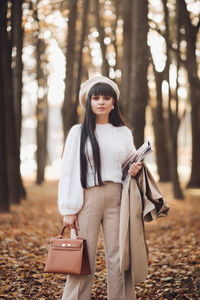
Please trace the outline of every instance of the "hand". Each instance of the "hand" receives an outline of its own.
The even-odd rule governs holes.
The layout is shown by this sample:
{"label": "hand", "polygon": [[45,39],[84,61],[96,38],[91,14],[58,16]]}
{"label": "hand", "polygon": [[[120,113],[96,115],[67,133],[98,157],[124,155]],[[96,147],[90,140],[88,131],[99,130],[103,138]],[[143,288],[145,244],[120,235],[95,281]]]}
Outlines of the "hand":
{"label": "hand", "polygon": [[142,163],[140,162],[136,163],[133,163],[130,167],[128,173],[132,176],[136,176],[139,171],[140,171],[142,167]]}
{"label": "hand", "polygon": [[74,228],[74,229],[79,230],[78,218],[77,214],[73,214],[71,215],[65,215],[63,218],[63,226]]}

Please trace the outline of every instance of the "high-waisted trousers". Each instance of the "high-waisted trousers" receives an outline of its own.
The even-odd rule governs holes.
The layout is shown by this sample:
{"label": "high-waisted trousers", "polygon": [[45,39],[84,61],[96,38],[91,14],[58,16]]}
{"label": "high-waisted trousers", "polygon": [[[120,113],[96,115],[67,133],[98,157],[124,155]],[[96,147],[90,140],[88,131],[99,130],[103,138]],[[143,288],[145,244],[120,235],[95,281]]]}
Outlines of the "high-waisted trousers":
{"label": "high-waisted trousers", "polygon": [[[96,258],[96,250],[100,226],[102,223],[102,229],[106,259],[107,279],[107,300],[132,300],[136,299],[134,286],[132,285],[132,281],[126,279],[126,272],[120,272],[119,241],[119,223],[120,211],[121,193],[122,185],[119,183],[115,183],[108,181],[102,186],[95,186],[84,190],[84,203],[82,208],[78,214],[79,230],[79,236],[86,239],[91,270],[91,275],[68,275],[63,293],[62,300],[87,300],[91,299],[91,291],[93,283]],[[72,237],[74,234],[74,230],[72,230]]]}

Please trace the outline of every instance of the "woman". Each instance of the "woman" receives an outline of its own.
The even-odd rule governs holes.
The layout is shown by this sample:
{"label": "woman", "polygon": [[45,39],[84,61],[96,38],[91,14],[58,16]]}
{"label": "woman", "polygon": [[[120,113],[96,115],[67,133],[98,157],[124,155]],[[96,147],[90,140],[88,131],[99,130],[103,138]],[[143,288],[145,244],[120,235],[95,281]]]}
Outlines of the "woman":
{"label": "woman", "polygon": [[[106,256],[107,276],[107,291],[109,300],[129,300],[136,299],[134,288],[126,283],[124,274],[120,272],[119,251],[119,224],[121,192],[123,184],[122,181],[122,165],[136,151],[133,141],[133,137],[131,131],[125,124],[118,108],[119,92],[118,86],[114,82],[108,78],[103,76],[98,76],[88,79],[81,87],[79,95],[80,102],[85,110],[85,114],[83,124],[74,125],[71,129],[68,135],[65,146],[62,161],[61,175],[58,188],[58,204],[61,215],[63,215],[63,225],[77,229],[80,237],[85,238],[87,242],[91,271],[91,275],[68,275],[62,298],[64,300],[86,300],[91,299],[91,290],[93,282],[95,265],[97,243],[100,225],[102,225],[103,236]],[[142,167],[142,163],[134,164],[129,168],[129,174],[134,177]]]}

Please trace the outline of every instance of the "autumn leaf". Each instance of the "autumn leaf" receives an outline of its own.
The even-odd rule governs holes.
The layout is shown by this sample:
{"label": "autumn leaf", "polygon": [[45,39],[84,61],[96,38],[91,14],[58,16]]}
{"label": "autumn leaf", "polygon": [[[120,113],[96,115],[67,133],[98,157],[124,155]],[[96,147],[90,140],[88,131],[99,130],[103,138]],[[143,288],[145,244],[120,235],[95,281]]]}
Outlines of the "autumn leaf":
{"label": "autumn leaf", "polygon": [[[26,188],[28,192],[28,201],[23,201],[21,205],[11,205],[11,214],[0,214],[0,299],[41,300],[46,299],[50,300],[61,299],[62,294],[66,279],[66,275],[58,274],[43,273],[45,263],[47,255],[50,238],[59,234],[62,226],[62,219],[57,210],[57,182],[45,182],[42,187],[37,186],[32,182],[25,181]],[[185,201],[180,203],[179,201],[171,199],[166,199],[171,207],[169,217],[159,219],[154,223],[145,224],[147,241],[149,249],[149,274],[146,281],[136,286],[136,290],[138,299],[174,299],[200,299],[200,217],[200,196],[196,197],[191,196],[189,190]],[[92,299],[107,299],[106,266],[102,234],[100,231],[97,253],[95,276],[92,291]],[[169,198],[170,193],[168,185],[163,184],[161,188]]]}

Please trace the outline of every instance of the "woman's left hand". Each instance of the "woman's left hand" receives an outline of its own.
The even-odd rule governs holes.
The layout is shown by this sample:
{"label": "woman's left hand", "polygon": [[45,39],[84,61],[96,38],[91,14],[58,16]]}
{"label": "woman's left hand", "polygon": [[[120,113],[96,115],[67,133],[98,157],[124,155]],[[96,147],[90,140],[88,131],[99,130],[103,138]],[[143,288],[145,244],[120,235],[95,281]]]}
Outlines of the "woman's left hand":
{"label": "woman's left hand", "polygon": [[133,163],[130,167],[128,173],[132,176],[136,176],[139,171],[141,170],[142,166],[142,162],[137,162],[139,163]]}

